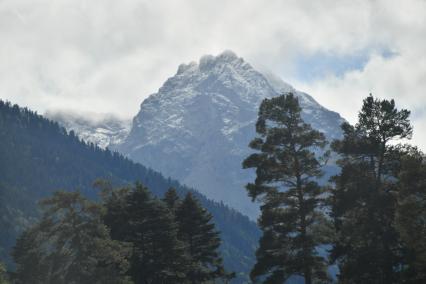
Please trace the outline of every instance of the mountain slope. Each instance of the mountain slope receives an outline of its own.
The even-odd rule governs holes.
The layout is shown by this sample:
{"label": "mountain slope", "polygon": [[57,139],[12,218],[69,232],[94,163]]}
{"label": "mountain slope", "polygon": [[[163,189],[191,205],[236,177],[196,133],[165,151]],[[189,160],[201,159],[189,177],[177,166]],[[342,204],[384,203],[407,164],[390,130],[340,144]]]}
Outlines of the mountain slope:
{"label": "mountain slope", "polygon": [[336,113],[328,110],[321,106],[310,95],[298,91],[278,78],[269,74],[265,75],[257,71],[249,64],[229,50],[217,56],[203,56],[198,63],[182,64],[175,75],[167,80],[157,93],[151,95],[141,105],[140,111],[134,119],[131,131],[123,143],[116,146],[119,151],[129,157],[199,190],[208,197],[225,203],[254,219],[258,213],[258,207],[250,201],[243,187],[249,181],[254,179],[254,173],[241,168],[241,162],[250,152],[248,144],[255,134],[255,123],[259,106],[262,100],[290,91],[297,95],[303,108],[303,118],[315,128],[324,132],[329,139],[340,138],[340,125],[344,120]]}
{"label": "mountain slope", "polygon": [[44,114],[44,116],[57,122],[69,131],[73,131],[83,140],[90,143],[93,143],[104,149],[109,146],[122,143],[129,133],[131,125],[131,121],[119,118],[112,115],[92,113],[75,113],[68,111],[49,111]]}
{"label": "mountain slope", "polygon": [[[46,119],[28,110],[0,101],[0,256],[0,261],[5,260],[10,261],[8,254],[14,243],[16,237],[26,225],[31,224],[37,216],[36,204],[39,199],[46,197],[56,190],[61,189],[73,190],[77,189],[91,198],[96,198],[96,192],[91,189],[91,185],[96,178],[105,178],[111,180],[115,185],[132,183],[137,180],[148,186],[155,195],[160,196],[171,186],[175,187],[181,195],[191,190],[170,179],[166,179],[159,173],[132,162],[118,154],[84,143],[76,136],[67,132],[55,122]],[[219,203],[213,202],[196,192],[194,194],[213,215],[214,220],[223,240],[222,249],[226,267],[243,275],[239,279],[244,279],[254,262],[254,252],[259,236],[259,232],[255,224],[239,213]]]}

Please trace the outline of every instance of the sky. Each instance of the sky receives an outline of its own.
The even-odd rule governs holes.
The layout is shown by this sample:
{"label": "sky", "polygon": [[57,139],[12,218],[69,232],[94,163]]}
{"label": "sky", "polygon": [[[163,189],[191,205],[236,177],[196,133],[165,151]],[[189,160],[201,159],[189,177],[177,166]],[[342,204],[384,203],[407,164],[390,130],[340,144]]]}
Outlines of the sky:
{"label": "sky", "polygon": [[256,67],[270,70],[295,87],[312,95],[318,102],[354,123],[363,98],[370,93],[380,98],[395,99],[398,107],[411,109],[415,134],[412,142],[426,151],[426,0],[394,1],[390,0],[352,1],[254,0],[170,0],[166,1],[108,0],[0,0],[0,98],[28,107],[42,113],[48,110],[63,109],[85,112],[111,113],[128,118],[136,114],[143,99],[156,92],[165,80],[175,74],[179,64],[197,60],[204,54],[217,54],[225,50],[232,50]]}

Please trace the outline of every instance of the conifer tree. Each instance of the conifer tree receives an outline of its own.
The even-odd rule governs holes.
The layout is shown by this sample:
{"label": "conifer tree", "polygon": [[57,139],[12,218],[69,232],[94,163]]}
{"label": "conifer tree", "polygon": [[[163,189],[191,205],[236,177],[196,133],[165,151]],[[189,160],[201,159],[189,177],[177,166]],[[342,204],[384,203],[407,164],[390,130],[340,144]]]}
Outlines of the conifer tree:
{"label": "conifer tree", "polygon": [[403,260],[398,233],[394,227],[397,186],[396,185],[401,156],[405,148],[395,143],[402,139],[411,137],[412,130],[409,120],[410,111],[406,110],[397,110],[393,101],[375,99],[371,95],[364,100],[359,116],[358,123],[354,126],[344,123],[342,127],[344,138],[340,141],[335,141],[332,147],[341,157],[337,164],[341,167],[341,173],[332,179],[335,184],[331,194],[332,215],[336,230],[336,241],[332,250],[332,258],[338,263],[340,270],[339,280],[344,283],[399,283]]}
{"label": "conifer tree", "polygon": [[147,188],[138,183],[132,189],[123,189],[113,193],[106,201],[107,212],[105,216],[105,222],[111,229],[111,236],[115,239],[133,244],[133,251],[130,261],[131,267],[129,271],[134,283],[183,283],[185,279],[188,267],[183,243],[177,239],[177,225],[171,212],[163,202],[152,197]]}
{"label": "conifer tree", "polygon": [[189,270],[187,276],[189,283],[208,283],[216,279],[230,280],[235,274],[226,272],[223,266],[222,259],[219,253],[219,249],[221,242],[219,234],[215,229],[211,214],[207,212],[189,192],[176,210],[176,218],[179,225],[178,238],[184,242],[186,246],[186,252],[189,256],[190,264]]}
{"label": "conifer tree", "polygon": [[17,266],[16,283],[80,283],[84,284],[95,283],[130,283],[124,274],[128,268],[126,257],[129,251],[124,245],[110,239],[108,230],[102,222],[102,208],[98,205],[91,202],[82,197],[78,192],[56,192],[51,198],[42,200],[43,216],[40,222],[25,232],[19,239],[14,249],[13,254]]}
{"label": "conifer tree", "polygon": [[406,249],[405,254],[405,261],[406,265],[402,267],[402,275],[404,283],[426,283],[426,159],[423,153],[414,148],[408,154],[403,157],[401,168],[399,175],[396,214],[395,224],[404,245]]}
{"label": "conifer tree", "polygon": [[179,197],[177,193],[176,189],[171,187],[171,188],[168,189],[164,195],[163,199],[162,199],[163,201],[172,212],[175,212],[180,202]]}
{"label": "conifer tree", "polygon": [[254,182],[247,185],[248,194],[253,199],[261,202],[261,216],[258,223],[263,232],[259,248],[256,253],[257,262],[251,273],[252,280],[265,279],[265,283],[283,283],[292,275],[301,275],[307,284],[328,281],[326,260],[317,253],[317,248],[322,242],[321,226],[325,223],[325,216],[319,208],[323,191],[316,179],[322,176],[320,160],[314,151],[323,149],[327,143],[323,134],[313,129],[303,121],[298,100],[292,93],[269,99],[265,99],[260,106],[256,129],[258,137],[251,141],[249,146],[258,152],[249,156],[243,163],[243,168],[254,168],[256,172],[256,178]]}

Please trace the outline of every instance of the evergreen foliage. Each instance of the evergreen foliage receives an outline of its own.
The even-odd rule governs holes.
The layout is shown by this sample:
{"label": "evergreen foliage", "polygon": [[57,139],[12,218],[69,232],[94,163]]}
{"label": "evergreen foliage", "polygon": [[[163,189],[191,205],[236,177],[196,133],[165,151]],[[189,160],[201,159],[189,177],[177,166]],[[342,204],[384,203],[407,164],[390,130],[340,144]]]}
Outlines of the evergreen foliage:
{"label": "evergreen foliage", "polygon": [[172,212],[175,212],[178,207],[180,204],[180,200],[177,192],[175,188],[172,187],[168,189],[164,195],[163,199],[162,199],[163,201]]}
{"label": "evergreen foliage", "polygon": [[401,170],[399,174],[399,178],[396,213],[396,228],[400,235],[405,248],[406,248],[405,257],[405,265],[402,269],[403,278],[406,283],[426,283],[426,160],[424,154],[416,149],[412,149],[402,160]]}
{"label": "evergreen foliage", "polygon": [[[185,251],[189,258],[189,269],[187,273],[187,277],[192,284],[199,283],[206,283],[218,279],[228,280],[233,278],[235,274],[226,272],[218,250],[221,242],[219,234],[215,229],[215,225],[212,221],[212,215],[208,213],[189,192],[184,199],[176,209],[176,218],[178,225],[178,238],[185,243]],[[169,191],[168,197],[174,193]]]}
{"label": "evergreen foliage", "polygon": [[[149,190],[138,182],[132,187],[113,188],[109,182],[97,181],[96,186],[101,189],[102,203],[95,203],[86,199],[77,192],[56,192],[52,197],[42,201],[43,216],[41,220],[27,230],[19,237],[13,252],[14,259],[17,265],[13,283],[21,284],[34,283],[53,283],[57,284],[74,283],[154,284],[195,283],[224,283],[233,278],[235,274],[225,272],[219,250],[221,240],[212,221],[212,217],[198,202],[192,195],[188,194],[176,209],[176,214],[168,208],[166,203],[152,196]],[[168,195],[174,192],[170,190]]]}
{"label": "evergreen foliage", "polygon": [[43,217],[36,225],[24,232],[17,242],[13,254],[17,267],[15,282],[24,284],[31,283],[37,284],[48,283],[62,284],[75,283],[87,284],[92,283],[109,283],[113,284],[130,283],[125,275],[128,268],[127,257],[130,251],[126,245],[110,239],[109,231],[102,221],[102,209],[99,205],[89,201],[81,196],[78,192],[56,192],[52,197],[43,201]]}
{"label": "evergreen foliage", "polygon": [[107,199],[105,204],[107,211],[105,218],[105,223],[111,230],[111,236],[115,239],[124,242],[131,243],[133,248],[132,255],[130,259],[131,267],[129,271],[134,283],[183,283],[188,272],[188,268],[186,256],[184,253],[184,245],[181,241],[177,239],[177,227],[174,216],[164,203],[157,199],[153,198],[147,188],[137,183],[135,187],[111,196]]}
{"label": "evergreen foliage", "polygon": [[396,109],[394,101],[376,99],[371,95],[364,100],[357,125],[353,126],[346,123],[342,125],[344,136],[341,141],[335,141],[332,147],[340,156],[338,163],[341,168],[341,173],[333,178],[335,185],[331,192],[330,202],[336,231],[336,240],[332,250],[332,259],[338,263],[340,271],[339,280],[343,283],[401,283],[401,269],[404,265],[404,258],[398,233],[394,225],[398,189],[397,182],[401,158],[406,152],[405,147],[396,143],[405,138],[411,138],[412,130],[409,120],[410,111]]}
{"label": "evergreen foliage", "polygon": [[243,168],[255,168],[257,176],[255,182],[247,185],[248,195],[254,200],[258,200],[262,203],[259,224],[263,232],[259,248],[256,253],[257,262],[251,273],[252,279],[265,278],[265,283],[282,283],[293,275],[299,275],[304,277],[306,283],[326,282],[328,278],[326,271],[326,260],[318,254],[317,247],[325,240],[322,228],[325,224],[326,219],[320,208],[324,190],[318,185],[317,181],[322,175],[320,159],[314,150],[321,151],[326,145],[325,136],[303,121],[298,100],[293,94],[289,93],[272,99],[265,99],[260,106],[256,130],[258,137],[251,141],[250,147],[258,152],[249,156],[243,163]]}
{"label": "evergreen foliage", "polygon": [[[2,218],[0,218],[0,259],[6,262],[9,267],[13,267],[12,260],[8,257],[18,235],[27,227],[35,223],[40,216],[37,211],[36,201],[47,197],[59,188],[78,188],[83,196],[93,199],[98,198],[92,187],[93,180],[100,178],[110,180],[113,186],[131,184],[138,180],[151,189],[153,194],[161,197],[169,187],[175,187],[180,197],[192,190],[171,179],[166,179],[162,175],[139,164],[134,163],[117,153],[101,149],[92,144],[81,141],[72,131],[68,133],[55,122],[46,119],[34,112],[0,100],[0,211]],[[225,265],[228,269],[239,272],[243,281],[254,261],[254,251],[260,234],[255,224],[246,217],[220,203],[213,202],[196,192],[192,192],[212,215],[217,229],[221,231],[223,240],[221,248]]]}

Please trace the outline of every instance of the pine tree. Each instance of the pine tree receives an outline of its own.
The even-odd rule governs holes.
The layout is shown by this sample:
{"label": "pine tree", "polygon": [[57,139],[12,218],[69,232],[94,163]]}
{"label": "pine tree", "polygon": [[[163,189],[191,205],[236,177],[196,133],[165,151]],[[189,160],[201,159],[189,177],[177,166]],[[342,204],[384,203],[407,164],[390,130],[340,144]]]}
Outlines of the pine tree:
{"label": "pine tree", "polygon": [[124,245],[110,239],[108,230],[102,222],[102,208],[84,198],[77,192],[57,192],[50,198],[42,201],[43,217],[35,226],[24,232],[15,246],[13,254],[17,267],[16,279],[17,283],[113,283],[129,283],[124,274],[129,266],[125,258],[129,251]]}
{"label": "pine tree", "polygon": [[415,149],[411,149],[410,153],[403,157],[399,176],[396,215],[396,221],[395,219],[396,228],[400,235],[403,243],[406,249],[405,256],[405,262],[407,265],[403,266],[402,276],[405,283],[426,283],[426,159],[423,153]]}
{"label": "pine tree", "polygon": [[172,187],[168,189],[164,195],[163,199],[162,199],[163,201],[172,212],[175,212],[180,202],[179,197],[175,188]]}
{"label": "pine tree", "polygon": [[234,273],[227,273],[223,266],[222,259],[219,253],[219,249],[221,242],[219,234],[215,229],[211,214],[207,212],[189,192],[176,210],[176,218],[179,225],[178,238],[186,243],[186,251],[190,260],[190,268],[187,275],[188,280],[193,284],[198,283],[204,283],[218,279],[228,280],[234,277]]}
{"label": "pine tree", "polygon": [[352,126],[347,123],[342,125],[344,137],[341,141],[335,141],[332,146],[341,158],[338,162],[342,172],[331,180],[336,184],[331,193],[332,216],[335,225],[337,236],[332,251],[332,257],[339,265],[340,271],[339,280],[345,283],[395,283],[399,282],[400,267],[402,263],[402,253],[400,249],[399,237],[394,227],[394,221],[397,189],[396,184],[400,158],[405,148],[395,144],[398,140],[411,137],[412,131],[409,119],[410,112],[406,110],[397,110],[393,101],[375,99],[371,95],[364,100],[357,125]]}
{"label": "pine tree", "polygon": [[106,201],[107,212],[105,216],[105,222],[111,230],[111,236],[115,239],[133,244],[133,252],[130,260],[131,266],[129,273],[135,283],[183,283],[188,268],[187,260],[184,254],[184,246],[182,242],[177,239],[177,225],[171,212],[163,202],[152,197],[148,189],[139,183],[134,188],[128,189],[123,189],[113,193]]}
{"label": "pine tree", "polygon": [[320,281],[326,282],[328,278],[326,271],[326,260],[317,254],[317,248],[322,242],[321,226],[325,223],[325,216],[319,208],[323,191],[316,181],[322,174],[320,160],[314,151],[323,149],[327,143],[323,134],[313,129],[303,121],[298,100],[292,93],[269,99],[265,99],[260,106],[256,130],[258,137],[251,141],[250,147],[258,152],[251,155],[243,162],[243,168],[256,168],[256,181],[247,185],[248,194],[254,200],[262,202],[259,224],[263,232],[259,248],[256,253],[257,262],[251,273],[252,279],[265,278],[265,283],[283,283],[292,275],[302,275],[308,284]]}

